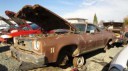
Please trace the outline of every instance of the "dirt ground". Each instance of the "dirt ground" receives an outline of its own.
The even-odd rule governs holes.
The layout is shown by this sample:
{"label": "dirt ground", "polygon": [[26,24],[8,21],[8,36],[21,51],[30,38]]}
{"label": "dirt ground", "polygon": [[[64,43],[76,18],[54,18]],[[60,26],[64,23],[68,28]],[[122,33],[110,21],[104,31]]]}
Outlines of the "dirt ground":
{"label": "dirt ground", "polygon": [[[103,52],[102,49],[91,52],[84,55],[84,58],[87,60],[85,60],[86,62],[82,69],[79,69],[79,71],[106,71],[108,68],[108,66],[113,57],[122,49],[127,46],[125,45],[122,47],[118,47],[110,48],[107,52]],[[0,44],[0,71],[20,71],[18,68],[20,64],[21,63],[17,61],[13,58],[7,55],[9,52],[9,50],[10,46],[1,46]],[[65,68],[60,68],[53,65],[50,65],[46,67],[34,69],[32,70],[28,70],[31,71],[71,71],[72,67],[73,69],[72,65],[69,64],[69,66]]]}

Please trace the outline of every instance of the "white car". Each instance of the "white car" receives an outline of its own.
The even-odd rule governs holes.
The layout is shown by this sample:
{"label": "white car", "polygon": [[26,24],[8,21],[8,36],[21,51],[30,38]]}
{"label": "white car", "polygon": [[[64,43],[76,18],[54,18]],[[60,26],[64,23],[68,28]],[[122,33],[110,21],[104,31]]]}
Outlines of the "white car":
{"label": "white car", "polygon": [[128,46],[126,47],[119,52],[114,58],[111,63],[108,71],[128,71]]}

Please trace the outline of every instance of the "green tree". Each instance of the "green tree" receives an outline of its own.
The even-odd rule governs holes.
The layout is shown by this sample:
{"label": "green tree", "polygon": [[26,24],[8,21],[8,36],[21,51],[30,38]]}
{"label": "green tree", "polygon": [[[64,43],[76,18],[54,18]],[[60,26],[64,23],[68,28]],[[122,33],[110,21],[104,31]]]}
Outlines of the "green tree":
{"label": "green tree", "polygon": [[98,23],[97,17],[96,14],[94,16],[93,23],[97,25]]}
{"label": "green tree", "polygon": [[125,19],[124,17],[124,24],[128,26],[128,15]]}

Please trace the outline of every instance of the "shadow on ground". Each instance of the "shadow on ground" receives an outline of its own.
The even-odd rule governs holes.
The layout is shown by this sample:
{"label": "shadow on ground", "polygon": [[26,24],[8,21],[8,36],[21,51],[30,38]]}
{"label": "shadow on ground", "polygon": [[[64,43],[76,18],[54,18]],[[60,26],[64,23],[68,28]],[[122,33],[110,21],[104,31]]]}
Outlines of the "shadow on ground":
{"label": "shadow on ground", "polygon": [[113,44],[114,46],[119,47],[123,47],[123,43],[117,42]]}
{"label": "shadow on ground", "polygon": [[109,63],[105,65],[101,71],[108,71],[110,64],[111,63]]}
{"label": "shadow on ground", "polygon": [[0,47],[0,53],[10,50],[10,46],[2,46],[4,47]]}
{"label": "shadow on ground", "polygon": [[8,70],[6,66],[0,64],[0,71],[8,71]]}

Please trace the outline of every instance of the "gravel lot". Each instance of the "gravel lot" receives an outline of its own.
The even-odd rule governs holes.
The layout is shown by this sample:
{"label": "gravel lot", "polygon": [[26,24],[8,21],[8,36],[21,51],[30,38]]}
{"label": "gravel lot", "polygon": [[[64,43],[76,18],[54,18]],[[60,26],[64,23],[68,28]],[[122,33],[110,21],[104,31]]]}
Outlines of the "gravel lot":
{"label": "gravel lot", "polygon": [[[112,60],[111,58],[115,56],[120,50],[126,46],[125,44],[124,47],[115,47],[110,49],[105,53],[101,51],[103,50],[99,50],[88,53],[84,55],[84,56],[86,60],[86,62],[84,66],[83,65],[83,69],[78,69],[81,71],[106,71],[106,70],[108,67],[108,63]],[[9,52],[9,46],[1,46],[0,44],[0,71],[20,71],[18,68],[20,64],[21,63],[17,61],[11,57],[7,55]],[[64,69],[57,67],[53,66],[50,66],[41,68],[30,70],[28,71],[70,71],[72,67],[73,66],[70,66]]]}

